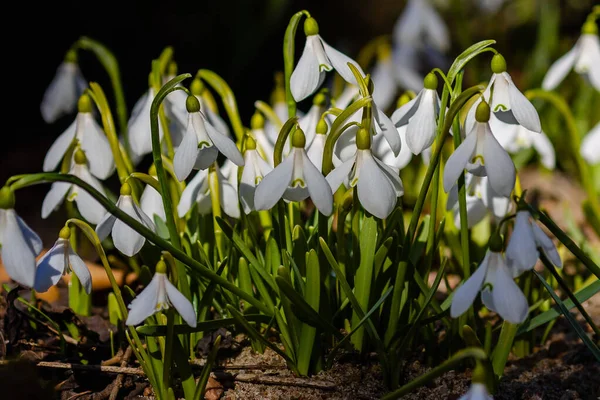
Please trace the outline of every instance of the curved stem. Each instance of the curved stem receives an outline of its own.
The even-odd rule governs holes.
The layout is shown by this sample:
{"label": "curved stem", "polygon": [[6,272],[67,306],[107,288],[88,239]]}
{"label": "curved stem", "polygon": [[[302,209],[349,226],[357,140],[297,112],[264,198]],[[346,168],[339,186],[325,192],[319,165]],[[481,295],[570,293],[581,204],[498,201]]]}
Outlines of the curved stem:
{"label": "curved stem", "polygon": [[310,12],[303,10],[296,13],[292,16],[284,34],[283,49],[284,70],[285,84],[285,95],[288,108],[288,118],[292,117],[296,115],[296,103],[291,92],[290,80],[294,69],[295,47],[295,35],[302,16],[311,17]]}

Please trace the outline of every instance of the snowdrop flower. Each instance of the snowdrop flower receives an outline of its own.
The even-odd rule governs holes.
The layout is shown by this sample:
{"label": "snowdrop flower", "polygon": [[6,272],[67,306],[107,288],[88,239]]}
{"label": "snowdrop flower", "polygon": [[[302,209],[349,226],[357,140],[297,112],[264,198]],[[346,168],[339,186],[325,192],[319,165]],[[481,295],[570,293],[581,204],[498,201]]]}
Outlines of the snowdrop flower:
{"label": "snowdrop flower", "polygon": [[524,149],[528,149],[532,147],[536,150],[540,158],[541,163],[548,169],[552,170],[555,168],[556,162],[555,152],[552,144],[546,134],[542,131],[538,133],[529,130],[523,126],[517,125],[513,135],[507,135],[503,136],[495,135],[495,136],[499,142],[509,153],[514,154]]}
{"label": "snowdrop flower", "polygon": [[411,45],[418,44],[421,48],[429,45],[442,52],[447,51],[450,46],[448,30],[443,20],[427,0],[409,0],[406,7],[394,26],[394,41],[399,44],[407,44]]}
{"label": "snowdrop flower", "polygon": [[299,118],[298,123],[300,127],[305,133],[307,148],[310,147],[317,134],[316,133],[317,126],[325,109],[327,99],[324,93],[318,93],[313,100],[313,104],[307,113],[303,117]]}
{"label": "snowdrop flower", "polygon": [[[206,215],[212,211],[211,204],[209,170],[199,170],[192,180],[188,183],[181,196],[177,209],[179,217],[183,218],[196,204],[199,214]],[[217,182],[212,183],[219,185],[220,204],[224,212],[229,216],[236,219],[240,219],[240,211],[237,190],[224,175],[219,167],[215,165],[214,169]]]}
{"label": "snowdrop flower", "polygon": [[466,394],[459,398],[459,400],[493,400],[493,397],[489,393],[485,384],[480,382],[473,382],[471,386]]}
{"label": "snowdrop flower", "polygon": [[[391,148],[381,134],[374,137],[372,146],[373,152],[379,160],[380,160],[385,164],[399,171],[411,162],[412,157],[412,153],[410,149],[406,144],[406,133],[408,125],[404,124],[396,128],[402,145],[399,153],[395,155]],[[398,100],[397,108],[399,109],[411,101],[410,97],[405,92]],[[427,151],[423,151],[422,156],[424,157]]]}
{"label": "snowdrop flower", "polygon": [[17,215],[14,209],[15,201],[14,193],[9,187],[5,186],[0,191],[0,255],[7,273],[15,281],[24,286],[33,287],[36,267],[35,257],[42,251],[42,242],[38,235]]}
{"label": "snowdrop flower", "polygon": [[257,149],[257,142],[251,137],[246,138],[246,150],[244,154],[244,159],[245,163],[241,178],[239,189],[239,198],[245,213],[248,214],[252,211],[255,210],[254,199],[256,187],[264,177],[266,175],[273,169],[261,156]]}
{"label": "snowdrop flower", "polygon": [[215,162],[219,152],[223,153],[226,157],[239,166],[243,166],[244,162],[243,157],[233,141],[224,134],[219,132],[207,121],[205,116],[200,110],[200,104],[195,96],[191,95],[187,97],[186,107],[189,114],[186,133],[174,157],[173,163],[176,176],[181,181],[185,180],[193,169],[205,169]]}
{"label": "snowdrop flower", "polygon": [[92,280],[91,275],[85,263],[77,254],[70,245],[70,239],[71,231],[69,227],[64,226],[59,233],[59,238],[54,245],[38,262],[35,277],[34,289],[39,292],[45,292],[52,286],[56,285],[59,281],[63,274],[70,272],[74,273],[80,281],[87,294],[91,293],[92,287]]}
{"label": "snowdrop flower", "polygon": [[167,267],[164,261],[160,260],[156,266],[156,271],[151,281],[148,285],[129,305],[129,313],[126,322],[126,326],[141,324],[145,319],[162,310],[173,306],[189,326],[196,327],[197,323],[197,317],[193,307],[189,300],[182,294],[177,289],[168,279],[167,274]]}
{"label": "snowdrop flower", "polygon": [[[42,218],[46,218],[61,205],[65,198],[69,201],[74,201],[77,206],[79,212],[85,220],[93,224],[98,224],[102,219],[106,212],[105,208],[87,192],[76,185],[66,182],[54,182],[44,200],[42,206]],[[74,175],[89,184],[103,195],[106,196],[104,189],[99,181],[91,175],[87,165],[87,158],[83,150],[77,149],[74,155],[74,161],[68,174]]]}
{"label": "snowdrop flower", "polygon": [[[96,227],[96,232],[100,240],[104,240],[112,233],[113,243],[118,250],[127,256],[131,257],[138,253],[145,243],[146,239],[136,231],[112,214],[108,212]],[[118,208],[155,233],[156,229],[154,224],[135,202],[131,194],[131,187],[127,182],[121,186],[119,199],[116,204]]]}
{"label": "snowdrop flower", "polygon": [[471,131],[459,147],[455,150],[447,161],[443,176],[444,188],[446,192],[450,190],[465,168],[475,176],[487,176],[491,187],[496,194],[509,198],[514,187],[516,178],[515,167],[510,157],[495,138],[489,126],[490,110],[487,102],[483,101],[477,106],[476,121]]}
{"label": "snowdrop flower", "polygon": [[381,219],[387,218],[394,208],[398,198],[404,194],[403,186],[398,173],[374,157],[371,150],[371,137],[365,128],[359,128],[356,139],[357,149],[354,157],[344,162],[328,174],[326,178],[333,191],[337,190],[342,183],[348,188],[356,186],[359,200],[364,209],[373,215]]}
{"label": "snowdrop flower", "polygon": [[115,166],[112,151],[109,142],[101,128],[95,120],[92,111],[92,103],[90,98],[87,94],[83,94],[79,99],[78,104],[78,113],[74,122],[68,127],[66,131],[59,136],[50,148],[44,159],[43,170],[46,172],[51,171],[56,169],[73,141],[75,138],[88,157],[90,172],[99,179],[106,179],[114,172]]}
{"label": "snowdrop flower", "polygon": [[[146,186],[140,198],[140,207],[144,214],[148,216],[153,220],[157,217],[166,222],[166,217],[164,209],[164,205],[160,193],[151,185],[146,185]],[[152,165],[149,170],[149,175],[156,179],[157,179],[156,170],[155,166]]]}
{"label": "snowdrop flower", "polygon": [[406,125],[406,144],[413,154],[417,155],[432,145],[434,141],[437,127],[437,117],[440,107],[440,100],[436,91],[438,83],[438,80],[434,73],[429,73],[424,80],[424,89],[412,100],[395,111],[392,116],[392,121],[395,125],[398,128]]}
{"label": "snowdrop flower", "polygon": [[[129,145],[133,154],[133,158],[140,158],[145,155],[152,152],[151,123],[150,118],[151,108],[155,95],[154,90],[151,85],[148,90],[135,104],[128,123],[128,135]],[[161,124],[159,122],[159,137],[162,141],[163,133]]]}
{"label": "snowdrop flower", "polygon": [[322,117],[318,123],[315,130],[316,134],[311,144],[308,146],[307,153],[309,159],[316,167],[321,173],[322,171],[323,155],[327,137],[327,133],[328,127],[326,122]]}
{"label": "snowdrop flower", "polygon": [[256,111],[251,118],[251,135],[255,140],[257,145],[257,149],[261,155],[267,162],[271,167],[274,165],[274,159],[273,161],[275,141],[271,139],[269,135],[266,133],[265,120],[261,113],[258,111]]}
{"label": "snowdrop flower", "polygon": [[393,62],[391,49],[389,44],[385,43],[378,46],[377,51],[377,61],[372,71],[371,76],[374,88],[372,94],[374,102],[378,104],[384,110],[388,109],[394,100],[398,87],[395,71],[396,68]]}
{"label": "snowdrop flower", "polygon": [[304,148],[306,144],[305,135],[299,127],[292,135],[292,149],[288,156],[273,170],[265,176],[256,189],[254,203],[257,210],[270,210],[281,198],[291,201],[301,201],[310,196],[312,201],[322,214],[329,216],[333,210],[333,193],[325,178],[310,160]]}
{"label": "snowdrop flower", "polygon": [[558,267],[562,267],[562,261],[553,242],[543,231],[537,224],[533,222],[531,214],[525,210],[521,210],[517,212],[514,229],[509,241],[505,254],[507,259],[511,261],[515,269],[515,273],[519,274],[524,271],[532,269],[535,265],[539,256],[538,247],[542,249],[547,258]]}
{"label": "snowdrop flower", "polygon": [[418,92],[423,88],[423,81],[424,77],[418,72],[420,67],[419,51],[413,44],[405,43],[395,43],[392,52],[392,61],[394,68],[394,72],[395,78],[400,86],[401,87],[407,90]]}
{"label": "snowdrop flower", "polygon": [[583,158],[589,163],[593,165],[600,163],[600,123],[598,123],[584,138],[581,144],[580,151]]}
{"label": "snowdrop flower", "polygon": [[598,29],[594,20],[589,20],[582,26],[582,34],[572,49],[556,61],[550,68],[546,74],[542,83],[542,88],[546,90],[552,90],[558,86],[570,71],[572,69],[586,78],[596,90],[600,90],[600,43],[598,35]]}
{"label": "snowdrop flower", "polygon": [[509,260],[504,258],[501,253],[502,245],[502,239],[495,233],[490,240],[490,247],[480,265],[470,278],[455,291],[450,309],[451,316],[455,318],[461,315],[470,308],[477,295],[481,290],[481,297],[484,304],[487,308],[499,314],[504,320],[516,324],[521,323],[527,318],[528,310],[527,300],[519,287],[513,280],[515,273],[515,268]]}
{"label": "snowdrop flower", "polygon": [[353,60],[327,44],[320,36],[318,24],[314,18],[307,18],[304,23],[304,30],[306,37],[306,43],[302,54],[291,76],[290,86],[293,97],[298,102],[304,99],[316,91],[324,81],[326,71],[330,71],[334,69],[340,74],[345,81],[351,84],[357,84],[356,80],[351,70],[347,64],[351,63],[364,75],[359,65]]}
{"label": "snowdrop flower", "polygon": [[[519,125],[529,130],[537,133],[541,133],[541,125],[539,117],[536,110],[529,100],[522,94],[513,82],[511,77],[506,71],[506,61],[502,55],[497,54],[492,58],[491,67],[493,74],[488,85],[480,99],[476,101],[467,114],[465,125],[465,131],[470,132],[475,122],[475,114],[477,107],[482,101],[487,101],[493,113],[489,121],[492,131],[496,137],[510,137],[514,133],[514,129]],[[498,139],[501,143],[503,139]],[[510,139],[504,139],[506,141]]]}
{"label": "snowdrop flower", "polygon": [[52,123],[62,116],[74,112],[76,108],[78,98],[86,88],[87,84],[81,72],[77,63],[77,54],[75,50],[69,50],[66,55],[64,61],[60,64],[52,81],[46,90],[43,97],[40,108],[43,119],[47,123]]}

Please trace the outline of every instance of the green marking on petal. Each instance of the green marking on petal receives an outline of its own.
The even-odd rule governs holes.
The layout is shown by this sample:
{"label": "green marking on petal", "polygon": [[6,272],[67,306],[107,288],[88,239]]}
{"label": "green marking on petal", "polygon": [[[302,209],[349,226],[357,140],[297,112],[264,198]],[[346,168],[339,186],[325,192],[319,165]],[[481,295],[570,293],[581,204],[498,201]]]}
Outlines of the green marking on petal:
{"label": "green marking on petal", "polygon": [[481,162],[481,165],[485,165],[484,157],[481,155],[477,155],[472,159],[472,163],[475,164],[476,164],[478,160]]}
{"label": "green marking on petal", "polygon": [[494,112],[502,111],[506,111],[508,110],[508,106],[507,108],[506,106],[502,104],[499,104],[495,107]]}
{"label": "green marking on petal", "polygon": [[212,144],[206,141],[202,141],[198,143],[198,149],[200,149],[207,148],[212,146]]}
{"label": "green marking on petal", "polygon": [[302,188],[306,187],[306,185],[304,181],[300,178],[295,178],[297,179],[293,180],[290,186],[293,187],[302,187]]}

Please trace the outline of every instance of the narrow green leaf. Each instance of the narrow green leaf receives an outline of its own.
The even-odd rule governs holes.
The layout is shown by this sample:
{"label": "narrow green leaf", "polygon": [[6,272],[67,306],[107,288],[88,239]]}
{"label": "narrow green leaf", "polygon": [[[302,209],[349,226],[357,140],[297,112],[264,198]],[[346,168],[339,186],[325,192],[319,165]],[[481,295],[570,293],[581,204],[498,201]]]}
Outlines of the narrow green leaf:
{"label": "narrow green leaf", "polygon": [[[307,279],[306,290],[304,297],[306,302],[317,314],[319,313],[321,285],[319,263],[317,252],[312,248],[308,254],[306,268]],[[297,361],[298,369],[301,375],[305,376],[308,375],[310,365],[317,331],[316,328],[304,323],[301,328]]]}
{"label": "narrow green leaf", "polygon": [[200,400],[205,398],[206,386],[208,382],[212,368],[215,363],[221,340],[220,334],[215,340],[212,348],[208,356],[197,383],[194,395],[194,400]]}
{"label": "narrow green leaf", "polygon": [[485,40],[477,43],[471,46],[464,51],[457,57],[452,65],[448,71],[447,78],[450,84],[452,84],[457,75],[465,66],[468,62],[482,52],[489,51],[485,49],[495,43],[497,42],[494,40]]}
{"label": "narrow green leaf", "polygon": [[[198,322],[196,327],[193,328],[186,324],[174,325],[174,333],[177,335],[195,333],[193,332],[211,331],[219,328],[231,326],[236,324],[236,319],[232,318],[226,318],[222,319],[200,322]],[[137,332],[142,335],[152,337],[165,336],[167,333],[167,325],[144,325],[136,328]],[[249,314],[244,316],[247,321],[263,323],[267,324],[270,320],[270,317],[262,314]]]}

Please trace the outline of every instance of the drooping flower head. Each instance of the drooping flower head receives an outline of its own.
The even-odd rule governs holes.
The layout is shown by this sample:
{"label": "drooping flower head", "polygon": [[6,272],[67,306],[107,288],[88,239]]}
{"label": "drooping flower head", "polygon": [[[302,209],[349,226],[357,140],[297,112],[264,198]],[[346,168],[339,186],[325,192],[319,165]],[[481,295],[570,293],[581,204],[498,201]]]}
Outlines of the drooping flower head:
{"label": "drooping flower head", "polygon": [[589,163],[593,165],[600,163],[600,123],[597,123],[594,127],[584,138],[581,143],[580,152],[583,158]]}
{"label": "drooping flower head", "polygon": [[[116,248],[124,254],[131,257],[138,253],[141,249],[146,241],[145,237],[141,235],[112,214],[109,211],[98,224],[96,228],[96,232],[100,240],[104,240],[108,235],[112,233],[113,242]],[[154,232],[157,229],[152,221],[135,202],[132,196],[132,191],[130,185],[126,182],[121,186],[119,199],[116,204],[118,208]]]}
{"label": "drooping flower head", "polygon": [[[144,213],[152,219],[159,218],[166,222],[166,215],[164,210],[164,206],[162,198],[159,192],[151,185],[146,185],[142,194],[140,198],[140,207]],[[149,170],[148,174],[153,178],[157,179],[156,169],[154,164],[152,164]]]}
{"label": "drooping flower head", "polygon": [[316,134],[312,142],[307,149],[307,154],[310,160],[317,168],[322,173],[322,168],[323,156],[325,145],[327,138],[327,133],[328,127],[326,122],[324,118],[321,118],[318,123],[315,130]]}
{"label": "drooping flower head", "polygon": [[[132,154],[132,159],[140,159],[145,155],[152,152],[151,119],[151,107],[156,94],[150,81],[149,89],[135,104],[128,122],[128,139]],[[163,137],[163,130],[161,124],[159,124],[159,137],[161,141]]]}
{"label": "drooping flower head", "polygon": [[292,150],[284,160],[263,178],[256,189],[254,203],[257,210],[270,210],[281,198],[291,201],[300,201],[309,197],[322,214],[329,216],[333,210],[333,193],[325,178],[310,160],[305,149],[306,141],[303,131],[297,128],[292,135]]}
{"label": "drooping flower head", "polygon": [[492,133],[489,123],[490,115],[490,108],[485,101],[481,101],[477,107],[476,120],[471,131],[467,135],[465,139],[449,158],[444,171],[444,188],[447,193],[453,186],[464,169],[477,176],[487,176],[492,189],[498,194],[505,197],[509,197],[514,187],[516,179],[516,173],[514,165],[509,155],[498,142]]}
{"label": "drooping flower head", "polygon": [[335,69],[345,81],[351,84],[357,84],[355,77],[347,64],[351,63],[364,75],[359,65],[353,60],[327,44],[319,34],[319,28],[318,24],[314,18],[307,18],[304,23],[304,30],[306,37],[306,43],[302,54],[291,76],[290,86],[293,97],[298,102],[304,99],[316,91],[321,85],[325,78],[325,72]]}
{"label": "drooping flower head", "polygon": [[429,2],[429,0],[409,0],[403,12],[398,19],[394,27],[394,41],[398,44],[404,44],[415,45],[419,47],[425,47],[430,46],[439,51],[445,52],[450,47],[449,34],[446,24]]}
{"label": "drooping flower head", "polygon": [[52,286],[56,285],[64,274],[71,272],[75,273],[87,294],[91,293],[92,287],[92,277],[85,263],[73,249],[70,243],[71,229],[65,225],[59,233],[59,238],[51,249],[38,261],[35,279],[34,289],[39,292],[45,292]]}
{"label": "drooping flower head", "polygon": [[[104,207],[86,191],[73,184],[66,182],[55,182],[46,196],[43,201],[42,208],[42,218],[46,218],[61,205],[65,198],[69,201],[76,203],[79,212],[85,220],[93,224],[98,224],[102,219],[106,212]],[[104,195],[106,195],[102,185],[90,172],[87,165],[87,158],[85,152],[78,148],[73,155],[73,163],[69,173],[79,178],[90,185]]]}
{"label": "drooping flower head", "polygon": [[83,94],[79,99],[78,104],[78,113],[74,122],[57,138],[48,151],[44,160],[43,169],[45,172],[55,170],[65,155],[73,140],[76,139],[81,149],[85,152],[89,162],[90,172],[99,179],[107,179],[114,171],[115,165],[110,145],[102,129],[95,120],[92,112],[93,110],[91,99],[87,94]]}
{"label": "drooping flower head", "polygon": [[24,286],[33,287],[35,278],[36,263],[35,259],[42,249],[42,242],[38,235],[17,215],[14,209],[15,203],[15,199],[14,192],[7,185],[0,190],[0,255],[7,273],[13,280]]}
{"label": "drooping flower head", "polygon": [[129,305],[129,313],[125,325],[136,325],[142,323],[145,319],[162,310],[170,307],[174,307],[188,325],[195,328],[197,324],[197,318],[196,313],[190,301],[182,294],[177,289],[169,280],[167,276],[167,267],[164,261],[160,260],[156,266],[156,271],[151,281],[146,287]]}
{"label": "drooping flower head", "polygon": [[193,169],[206,169],[216,161],[219,151],[238,166],[243,166],[244,162],[243,157],[233,141],[224,134],[216,130],[206,119],[200,108],[200,104],[195,96],[191,95],[187,97],[186,107],[189,114],[187,128],[185,135],[174,157],[173,163],[176,176],[181,181],[185,180]]}
{"label": "drooping flower head", "polygon": [[58,67],[56,74],[44,94],[40,108],[43,119],[47,123],[52,123],[64,115],[73,113],[76,109],[78,97],[83,93],[87,84],[79,68],[77,61],[77,54],[75,50],[71,49],[67,53],[64,60]]}
{"label": "drooping flower head", "polygon": [[256,187],[262,180],[273,168],[263,159],[258,151],[256,141],[251,137],[246,138],[246,149],[244,155],[244,159],[245,163],[241,178],[239,189],[239,197],[245,213],[248,214],[252,211],[255,210],[254,199]]}
{"label": "drooping flower head", "polygon": [[366,211],[381,219],[387,218],[394,208],[398,197],[403,195],[403,185],[397,172],[373,156],[371,149],[371,136],[365,128],[360,128],[356,136],[357,150],[353,157],[344,162],[329,173],[326,178],[333,192],[337,190],[342,183],[348,188],[356,186],[359,201]]}

